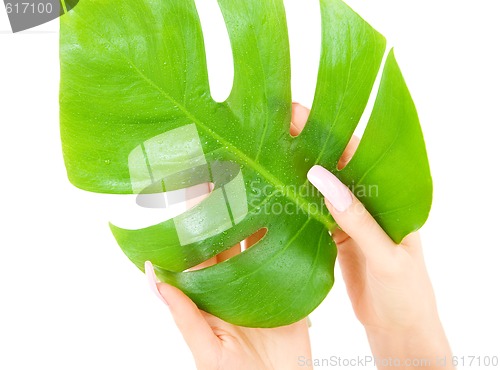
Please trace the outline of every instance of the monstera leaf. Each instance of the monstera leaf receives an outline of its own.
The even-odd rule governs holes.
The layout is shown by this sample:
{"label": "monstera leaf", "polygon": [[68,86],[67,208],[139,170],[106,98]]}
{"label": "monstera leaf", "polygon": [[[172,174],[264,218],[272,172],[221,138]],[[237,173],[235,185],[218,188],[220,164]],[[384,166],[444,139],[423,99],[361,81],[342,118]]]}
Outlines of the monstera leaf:
{"label": "monstera leaf", "polygon": [[[415,107],[391,50],[383,66],[386,40],[340,0],[320,0],[322,20],[322,49],[315,97],[310,119],[299,137],[290,137],[291,99],[289,47],[284,7],[281,0],[218,0],[234,50],[234,86],[226,102],[215,102],[210,95],[202,30],[193,0],[139,0],[131,1],[81,0],[79,6],[61,19],[61,131],[66,166],[71,183],[85,190],[107,193],[158,193],[212,181],[214,190],[204,201],[177,217],[143,229],[129,230],[111,226],[120,247],[140,270],[147,259],[153,262],[160,279],[178,287],[191,297],[200,308],[235,324],[257,327],[271,327],[292,323],[308,315],[324,298],[332,287],[336,249],[329,234],[336,226],[319,195],[306,180],[306,172],[313,164],[321,164],[349,185],[395,242],[424,224],[430,208],[432,187],[425,147]],[[357,152],[347,167],[339,172],[336,166],[366,106],[379,69],[383,72],[374,108]],[[221,263],[194,272],[186,270],[218,254],[263,228],[267,230],[263,239],[240,254]]]}

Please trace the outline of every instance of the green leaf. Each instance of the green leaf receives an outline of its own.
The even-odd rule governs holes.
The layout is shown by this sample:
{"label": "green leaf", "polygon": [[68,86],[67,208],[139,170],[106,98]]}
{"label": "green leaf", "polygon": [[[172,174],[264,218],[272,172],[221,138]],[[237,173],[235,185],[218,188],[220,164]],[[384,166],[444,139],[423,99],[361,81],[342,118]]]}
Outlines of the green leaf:
{"label": "green leaf", "polygon": [[[281,0],[219,0],[232,45],[235,71],[234,85],[228,100],[222,103],[215,102],[210,95],[202,30],[193,0],[140,0],[125,2],[82,0],[77,8],[61,18],[61,137],[70,182],[87,191],[110,193],[157,193],[211,181],[215,188],[208,198],[178,217],[137,231],[110,226],[125,255],[142,270],[145,260],[153,261],[160,279],[181,288],[201,308],[237,325],[271,327],[292,323],[308,315],[324,299],[334,283],[333,271],[336,249],[329,234],[336,226],[320,196],[305,179],[309,167],[320,163],[349,185],[395,242],[424,224],[431,206],[432,186],[426,152],[416,110],[392,51],[382,67],[386,40],[340,0],[321,0],[322,28],[322,47],[316,93],[310,118],[302,134],[295,139],[288,134],[291,116],[290,58],[284,6]],[[380,67],[384,69],[373,112],[356,154],[346,168],[339,171],[336,166],[364,111]],[[263,227],[267,229],[265,237],[253,247],[224,262],[198,271],[184,271],[233,246]]]}

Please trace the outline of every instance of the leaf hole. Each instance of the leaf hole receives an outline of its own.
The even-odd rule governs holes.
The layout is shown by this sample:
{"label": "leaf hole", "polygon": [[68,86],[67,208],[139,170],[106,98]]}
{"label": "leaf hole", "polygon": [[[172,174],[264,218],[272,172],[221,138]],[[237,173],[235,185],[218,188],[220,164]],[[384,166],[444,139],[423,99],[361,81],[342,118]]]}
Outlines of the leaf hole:
{"label": "leaf hole", "polygon": [[[292,95],[294,101],[299,101],[307,106],[311,106],[313,101],[316,87],[316,81],[320,63],[321,45],[321,22],[320,1],[308,1],[286,0],[284,2],[289,36],[291,64]],[[307,32],[304,32],[304,27],[308,28]]]}
{"label": "leaf hole", "polygon": [[214,183],[203,183],[201,184],[195,185],[184,189],[184,197],[183,201],[185,202],[185,210],[187,211],[191,209],[200,203],[210,195],[214,188]]}
{"label": "leaf hole", "polygon": [[157,193],[131,194],[125,195],[123,194],[104,197],[101,202],[107,201],[103,207],[106,211],[112,210],[108,217],[112,224],[128,229],[139,229],[160,223],[180,215],[197,205],[211,193],[214,187],[213,183],[204,183],[182,189]]}
{"label": "leaf hole", "polygon": [[[383,72],[387,59],[388,55],[392,48],[388,44],[381,62],[379,70],[371,91],[369,98],[362,115],[357,125],[350,143],[345,151],[349,153],[349,161],[354,154],[355,150],[353,151],[349,146],[354,140],[355,144],[355,149],[357,149],[358,143],[362,140],[370,119],[371,115],[373,111],[380,86]],[[337,165],[337,167],[340,171],[347,163],[341,159]]]}
{"label": "leaf hole", "polygon": [[206,261],[202,262],[202,263],[185,271],[193,271],[198,270],[209,267],[216,264],[221,263],[229,259],[234,257],[243,252],[247,250],[256,244],[266,236],[268,229],[266,228],[262,228],[257,231],[248,237],[227,250],[220,253]]}
{"label": "leaf hole", "polygon": [[337,170],[341,170],[346,167],[349,162],[353,157],[364,135],[370,119],[370,117],[373,111],[380,86],[383,72],[388,56],[392,48],[388,45],[383,56],[377,76],[371,90],[369,98],[362,115],[357,125],[353,135],[337,164]]}
{"label": "leaf hole", "polygon": [[232,50],[228,33],[221,11],[216,0],[195,0],[196,5],[203,33],[211,97],[217,102],[224,102],[228,97],[232,89],[234,77],[234,67]]}
{"label": "leaf hole", "polygon": [[243,250],[247,250],[256,244],[261,240],[264,238],[267,233],[268,229],[266,228],[261,228],[241,242]]}

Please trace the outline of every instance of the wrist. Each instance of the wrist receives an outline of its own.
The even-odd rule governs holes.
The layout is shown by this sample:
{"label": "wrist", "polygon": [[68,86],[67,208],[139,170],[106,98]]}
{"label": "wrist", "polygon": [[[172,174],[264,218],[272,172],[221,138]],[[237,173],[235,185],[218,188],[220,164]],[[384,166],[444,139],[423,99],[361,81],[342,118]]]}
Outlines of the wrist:
{"label": "wrist", "polygon": [[372,352],[377,362],[377,368],[380,370],[415,369],[442,370],[455,369],[452,365],[452,354],[442,325],[438,317],[423,324],[404,328],[396,327],[365,327]]}

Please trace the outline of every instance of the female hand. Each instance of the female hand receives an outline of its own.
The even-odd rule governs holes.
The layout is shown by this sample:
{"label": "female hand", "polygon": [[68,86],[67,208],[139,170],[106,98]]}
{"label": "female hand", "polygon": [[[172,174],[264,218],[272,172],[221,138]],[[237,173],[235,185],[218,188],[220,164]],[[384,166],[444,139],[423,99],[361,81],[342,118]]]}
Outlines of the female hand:
{"label": "female hand", "polygon": [[365,327],[374,357],[378,359],[378,369],[453,369],[450,349],[439,318],[433,291],[425,266],[419,235],[414,233],[405,238],[400,245],[396,245],[349,190],[332,174],[320,166],[315,166],[308,172],[308,178],[326,198],[327,207],[342,230],[337,230],[333,236],[338,248],[338,260],[351,302],[357,318]]}
{"label": "female hand", "polygon": [[[319,166],[315,166],[308,172],[308,178],[325,197],[328,208],[342,230],[336,230],[333,235],[338,248],[338,259],[355,313],[365,328],[379,370],[390,369],[453,369],[451,362],[451,352],[438,315],[433,290],[426,270],[419,238],[417,233],[410,235],[398,246],[393,242],[349,190],[335,176]],[[297,359],[302,356],[310,360],[311,356],[307,324],[304,320],[289,326],[272,329],[254,329],[234,326],[198,309],[193,302],[178,289],[163,283],[157,283],[152,265],[146,262],[146,272],[153,288],[158,295],[170,308],[176,322],[192,352],[199,369],[290,369],[299,368]],[[298,135],[306,123],[309,110],[294,103],[291,130],[292,135]],[[339,162],[339,167],[345,166],[356,150],[359,139],[353,138]],[[223,255],[208,261],[204,266],[219,262],[238,252],[233,249]]]}
{"label": "female hand", "polygon": [[[345,185],[332,174],[320,166],[315,166],[308,172],[308,179],[325,197],[326,205],[341,229],[338,229],[332,234],[338,249],[338,260],[351,302],[356,315],[365,328],[378,369],[453,369],[450,349],[439,318],[432,286],[426,270],[420,239],[417,232],[406,237],[400,245],[396,245]],[[359,138],[353,137],[339,163],[339,168],[344,168],[354,154],[359,143]],[[295,116],[302,118],[296,121],[296,130],[299,134],[306,122],[309,111],[300,105],[294,105]]]}
{"label": "female hand", "polygon": [[[311,353],[307,321],[305,319],[292,325],[270,329],[261,329],[241,327],[230,324],[212,315],[198,309],[196,305],[183,293],[179,289],[164,283],[158,283],[151,262],[146,262],[145,267],[146,274],[153,290],[158,296],[169,308],[177,325],[194,356],[198,370],[267,370],[312,369],[302,362],[298,358],[311,359]],[[196,269],[207,267],[220,262],[235,255],[240,252],[240,244],[196,267]],[[304,117],[297,117],[295,108],[290,131],[292,135],[297,135],[296,125],[303,127]],[[263,236],[256,234],[246,240],[247,248],[255,243]],[[199,194],[200,189],[190,189],[194,193]],[[209,190],[208,185],[202,193],[208,194]],[[187,199],[195,198],[194,194]],[[198,198],[197,203],[202,199]]]}
{"label": "female hand", "polygon": [[298,358],[302,356],[307,359],[311,358],[311,353],[307,322],[303,320],[292,325],[270,329],[247,328],[230,324],[212,315],[198,309],[196,305],[183,293],[179,289],[164,283],[157,283],[152,264],[147,261],[145,267],[150,284],[161,300],[168,306],[177,326],[181,332],[193,355],[198,369],[203,370],[239,370],[310,369],[310,367],[299,366]]}

